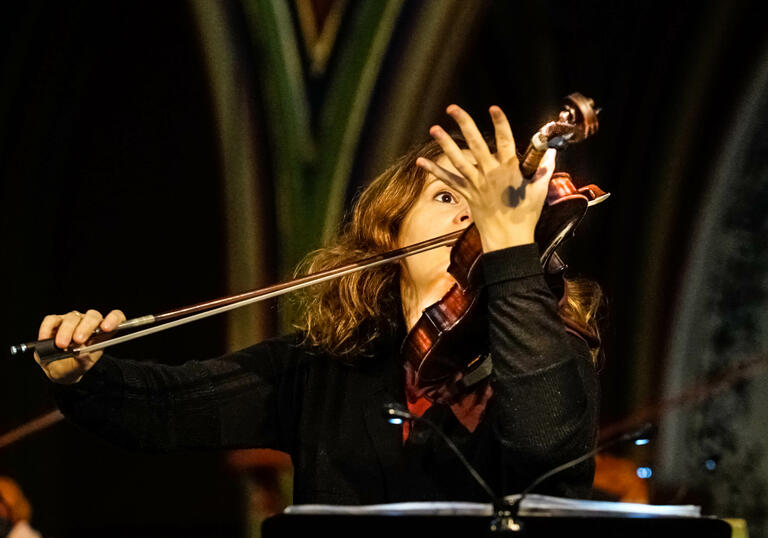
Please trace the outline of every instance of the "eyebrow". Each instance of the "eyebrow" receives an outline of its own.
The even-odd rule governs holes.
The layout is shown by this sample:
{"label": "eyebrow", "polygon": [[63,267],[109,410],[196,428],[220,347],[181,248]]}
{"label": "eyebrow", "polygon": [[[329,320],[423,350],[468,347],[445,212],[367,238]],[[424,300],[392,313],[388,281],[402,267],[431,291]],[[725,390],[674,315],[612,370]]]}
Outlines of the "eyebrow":
{"label": "eyebrow", "polygon": [[443,183],[446,187],[450,187],[450,185],[440,178],[436,177],[438,176],[433,176],[434,178],[427,181],[424,185],[424,189],[437,182],[439,182]]}

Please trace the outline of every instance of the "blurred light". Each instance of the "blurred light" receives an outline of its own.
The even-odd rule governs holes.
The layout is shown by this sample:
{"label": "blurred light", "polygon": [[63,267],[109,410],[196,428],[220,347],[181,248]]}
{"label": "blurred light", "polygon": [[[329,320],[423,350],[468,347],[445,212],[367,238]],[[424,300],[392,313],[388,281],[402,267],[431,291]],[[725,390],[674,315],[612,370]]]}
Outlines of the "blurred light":
{"label": "blurred light", "polygon": [[637,446],[641,446],[649,444],[650,440],[646,438],[635,439],[635,445]]}
{"label": "blurred light", "polygon": [[394,417],[389,419],[388,420],[390,424],[392,424],[399,425],[403,423],[403,419],[402,418]]}
{"label": "blurred light", "polygon": [[717,465],[716,461],[712,459],[707,459],[705,462],[705,468],[710,471],[714,471]]}
{"label": "blurred light", "polygon": [[651,468],[649,467],[638,467],[636,471],[637,476],[642,479],[647,479],[651,477],[653,473]]}

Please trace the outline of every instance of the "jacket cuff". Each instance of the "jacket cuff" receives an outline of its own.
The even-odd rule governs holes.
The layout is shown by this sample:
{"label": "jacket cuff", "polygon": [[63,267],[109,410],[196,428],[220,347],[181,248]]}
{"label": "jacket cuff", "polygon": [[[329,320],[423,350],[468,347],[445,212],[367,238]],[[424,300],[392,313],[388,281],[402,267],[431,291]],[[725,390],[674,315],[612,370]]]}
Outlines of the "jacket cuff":
{"label": "jacket cuff", "polygon": [[484,287],[499,283],[542,274],[543,270],[539,258],[539,249],[537,243],[531,243],[498,250],[483,254],[480,259]]}
{"label": "jacket cuff", "polygon": [[66,409],[87,397],[104,391],[107,387],[119,385],[122,377],[119,368],[109,356],[104,355],[96,364],[85,373],[79,382],[67,385],[61,384],[53,384],[52,391],[55,401],[62,411]]}

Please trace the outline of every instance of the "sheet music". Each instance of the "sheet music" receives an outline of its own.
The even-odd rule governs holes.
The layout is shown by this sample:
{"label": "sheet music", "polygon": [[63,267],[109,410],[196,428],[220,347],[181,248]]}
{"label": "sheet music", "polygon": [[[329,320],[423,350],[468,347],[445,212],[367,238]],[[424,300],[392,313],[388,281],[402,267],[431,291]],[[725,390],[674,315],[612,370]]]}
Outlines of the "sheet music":
{"label": "sheet music", "polygon": [[[574,499],[535,494],[527,494],[522,502],[520,511],[520,515],[565,516],[576,516],[580,515],[608,517],[612,516],[621,517],[645,516],[688,517],[701,517],[701,507],[694,505],[655,505]],[[505,496],[506,502],[513,503],[520,495]]]}
{"label": "sheet music", "polygon": [[397,503],[353,506],[345,505],[321,505],[317,504],[295,505],[287,507],[284,512],[288,514],[364,515],[476,515],[480,516],[491,515],[492,509],[490,504],[466,502],[405,502]]}
{"label": "sheet music", "polygon": [[[689,505],[653,505],[572,499],[534,494],[525,495],[520,507],[519,515],[523,516],[564,517],[647,517],[651,516],[662,517],[701,517],[701,506]],[[399,503],[353,506],[308,504],[288,506],[285,510],[285,514],[344,515],[423,515],[492,516],[494,507],[488,503],[456,502],[405,502]],[[520,495],[512,495],[504,499],[512,504]]]}

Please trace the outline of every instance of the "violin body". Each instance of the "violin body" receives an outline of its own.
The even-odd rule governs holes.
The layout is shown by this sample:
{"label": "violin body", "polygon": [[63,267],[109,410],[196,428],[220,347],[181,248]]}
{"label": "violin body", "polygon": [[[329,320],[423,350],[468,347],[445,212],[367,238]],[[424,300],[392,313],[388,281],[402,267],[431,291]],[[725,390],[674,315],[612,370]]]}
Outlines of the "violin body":
{"label": "violin body", "polygon": [[438,383],[465,369],[473,360],[483,356],[488,346],[483,344],[487,339],[483,317],[476,312],[482,305],[480,294],[476,293],[477,271],[482,248],[480,237],[476,226],[472,223],[462,234],[451,249],[451,259],[448,271],[457,281],[440,300],[426,308],[403,342],[401,353],[416,374],[419,387],[425,387]]}

